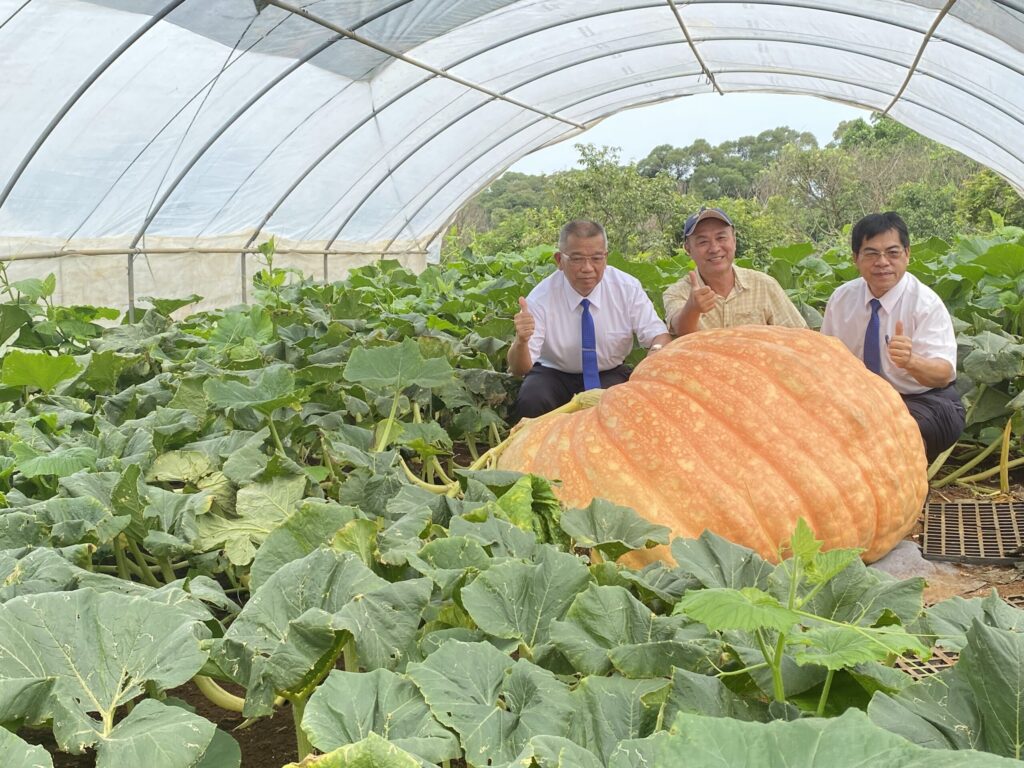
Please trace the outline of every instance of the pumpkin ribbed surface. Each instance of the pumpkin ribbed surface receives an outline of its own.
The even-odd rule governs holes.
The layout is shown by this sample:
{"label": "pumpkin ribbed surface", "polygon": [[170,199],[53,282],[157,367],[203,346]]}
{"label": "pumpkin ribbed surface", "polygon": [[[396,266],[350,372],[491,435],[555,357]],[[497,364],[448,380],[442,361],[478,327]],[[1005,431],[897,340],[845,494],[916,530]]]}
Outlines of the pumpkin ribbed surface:
{"label": "pumpkin ribbed surface", "polygon": [[[638,365],[629,382],[609,389],[594,408],[567,414],[556,413],[528,422],[512,437],[497,466],[562,481],[557,495],[569,506],[585,506],[596,496],[633,508],[645,518],[671,528],[674,536],[697,537],[705,528],[774,560],[802,516],[828,548],[859,547],[869,563],[891,550],[913,527],[927,492],[926,463],[920,432],[895,389],[870,371],[837,340],[809,330],[746,325],[740,328],[699,332],[676,340]],[[626,556],[631,566],[670,556],[665,547]]]}

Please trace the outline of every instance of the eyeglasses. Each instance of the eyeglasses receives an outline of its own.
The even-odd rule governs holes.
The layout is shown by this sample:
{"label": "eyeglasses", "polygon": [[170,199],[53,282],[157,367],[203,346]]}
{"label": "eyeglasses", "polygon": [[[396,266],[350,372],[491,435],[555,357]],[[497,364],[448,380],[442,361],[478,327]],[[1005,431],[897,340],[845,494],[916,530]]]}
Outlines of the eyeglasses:
{"label": "eyeglasses", "polygon": [[865,249],[860,251],[858,255],[859,258],[869,262],[873,262],[878,260],[884,255],[888,261],[896,261],[905,255],[906,249],[901,246],[894,246],[881,251],[870,249]]}
{"label": "eyeglasses", "polygon": [[605,263],[607,257],[606,253],[601,255],[585,256],[568,256],[567,259],[570,264],[574,267],[580,267],[587,263],[588,263],[592,266],[597,267]]}

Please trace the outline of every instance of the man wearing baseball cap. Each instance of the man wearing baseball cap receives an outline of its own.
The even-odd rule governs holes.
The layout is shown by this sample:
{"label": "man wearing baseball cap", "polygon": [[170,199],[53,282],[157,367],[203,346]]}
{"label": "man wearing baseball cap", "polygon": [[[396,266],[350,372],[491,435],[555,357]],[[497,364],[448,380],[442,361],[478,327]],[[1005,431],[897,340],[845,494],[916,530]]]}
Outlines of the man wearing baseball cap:
{"label": "man wearing baseball cap", "polygon": [[807,328],[806,322],[775,279],[758,271],[734,266],[736,247],[735,227],[723,209],[703,207],[687,219],[684,226],[684,248],[695,264],[695,269],[666,290],[663,297],[667,324],[672,333],[679,336],[702,330],[753,324]]}

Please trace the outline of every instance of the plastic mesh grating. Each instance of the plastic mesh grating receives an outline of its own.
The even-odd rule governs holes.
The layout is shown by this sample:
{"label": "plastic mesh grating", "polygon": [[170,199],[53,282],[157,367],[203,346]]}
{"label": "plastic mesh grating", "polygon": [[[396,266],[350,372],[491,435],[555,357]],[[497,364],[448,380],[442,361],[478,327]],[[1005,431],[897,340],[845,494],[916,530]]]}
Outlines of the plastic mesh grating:
{"label": "plastic mesh grating", "polygon": [[902,657],[896,660],[894,666],[910,675],[916,680],[929,676],[953,666],[958,659],[958,653],[950,651],[945,651],[935,646],[932,650],[932,655],[927,661],[915,658]]}
{"label": "plastic mesh grating", "polygon": [[1016,595],[1003,596],[1004,601],[1013,606],[1017,608],[1024,609],[1024,594],[1020,594]]}
{"label": "plastic mesh grating", "polygon": [[1002,502],[971,500],[951,503],[933,502],[926,505],[924,515],[924,528],[921,541],[923,556],[927,559],[967,563],[1010,564],[1024,560],[1024,501]]}

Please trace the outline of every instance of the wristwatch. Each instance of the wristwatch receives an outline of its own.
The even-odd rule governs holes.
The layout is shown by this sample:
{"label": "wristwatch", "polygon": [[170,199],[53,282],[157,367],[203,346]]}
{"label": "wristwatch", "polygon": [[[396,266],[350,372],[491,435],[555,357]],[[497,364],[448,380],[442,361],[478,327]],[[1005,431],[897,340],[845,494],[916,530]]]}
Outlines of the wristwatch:
{"label": "wristwatch", "polygon": [[649,348],[649,352],[656,352],[662,349],[664,345],[662,344],[654,344]]}

